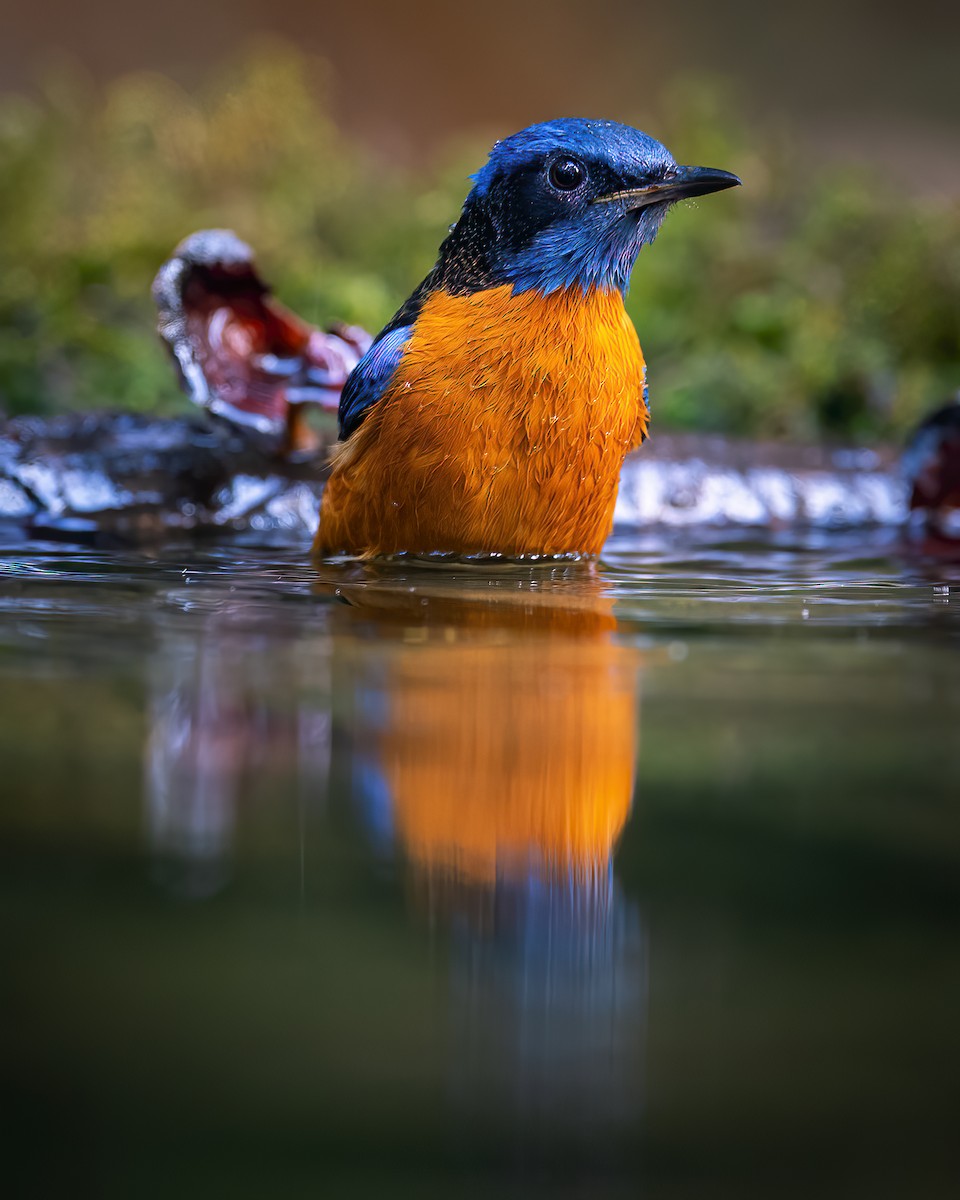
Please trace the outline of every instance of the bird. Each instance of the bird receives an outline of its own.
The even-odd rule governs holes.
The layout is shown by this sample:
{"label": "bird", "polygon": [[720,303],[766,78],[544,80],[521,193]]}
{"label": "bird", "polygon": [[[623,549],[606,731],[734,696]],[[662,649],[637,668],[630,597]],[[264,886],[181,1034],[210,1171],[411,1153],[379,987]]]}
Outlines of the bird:
{"label": "bird", "polygon": [[338,433],[314,544],[314,555],[368,559],[401,555],[523,559],[597,557],[611,530],[623,457],[645,438],[648,425],[646,366],[638,338],[623,303],[640,249],[652,243],[673,203],[740,185],[740,178],[727,171],[678,164],[663,144],[636,128],[606,119],[564,118],[535,124],[495,143],[442,244],[435,265],[376,338],[346,380],[338,405]]}

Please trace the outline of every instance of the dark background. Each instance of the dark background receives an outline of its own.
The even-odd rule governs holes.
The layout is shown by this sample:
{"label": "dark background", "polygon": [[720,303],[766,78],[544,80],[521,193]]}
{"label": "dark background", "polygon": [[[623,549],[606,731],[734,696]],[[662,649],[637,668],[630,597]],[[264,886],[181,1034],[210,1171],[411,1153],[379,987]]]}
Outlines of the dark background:
{"label": "dark background", "polygon": [[330,63],[331,102],[340,124],[393,157],[428,151],[456,131],[503,132],[558,114],[634,118],[671,80],[702,72],[729,79],[753,114],[785,121],[821,146],[825,157],[882,161],[897,179],[925,190],[960,183],[960,84],[957,77],[960,6],[930,0],[839,3],[817,0],[791,7],[746,0],[721,5],[704,0],[670,6],[626,0],[556,0],[545,4],[497,0],[465,5],[429,0],[404,5],[386,0],[338,4],[294,0],[278,5],[259,0],[169,0],[163,4],[106,0],[79,6],[71,0],[38,0],[5,13],[0,48],[0,87],[29,85],[39,69],[65,54],[101,80],[132,69],[157,68],[191,84],[253,34],[273,32]]}

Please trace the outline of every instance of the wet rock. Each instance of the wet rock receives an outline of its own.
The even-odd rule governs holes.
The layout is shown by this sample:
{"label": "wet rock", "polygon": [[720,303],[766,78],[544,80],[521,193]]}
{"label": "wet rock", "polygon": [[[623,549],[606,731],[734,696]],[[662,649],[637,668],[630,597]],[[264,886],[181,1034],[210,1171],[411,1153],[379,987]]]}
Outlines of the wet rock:
{"label": "wet rock", "polygon": [[12,420],[0,429],[0,518],[46,534],[70,534],[98,530],[141,541],[177,530],[196,531],[213,528],[275,527],[305,529],[315,524],[322,472],[317,463],[280,461],[264,454],[239,431],[221,423],[213,427],[201,418],[158,419],[135,414],[95,413]]}
{"label": "wet rock", "polygon": [[821,527],[898,524],[906,518],[906,487],[895,469],[895,457],[888,451],[756,443],[713,437],[654,435],[639,453],[628,458],[623,470],[615,520],[621,526],[729,524],[752,526],[801,525]]}

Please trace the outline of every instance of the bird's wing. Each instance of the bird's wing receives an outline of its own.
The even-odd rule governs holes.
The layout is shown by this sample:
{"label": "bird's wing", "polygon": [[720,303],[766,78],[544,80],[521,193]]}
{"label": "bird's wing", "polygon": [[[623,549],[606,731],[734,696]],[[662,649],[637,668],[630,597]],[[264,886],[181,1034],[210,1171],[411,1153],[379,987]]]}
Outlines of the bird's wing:
{"label": "bird's wing", "polygon": [[365,418],[370,408],[382,398],[399,363],[406,344],[412,333],[412,325],[401,325],[388,330],[376,340],[351,373],[341,393],[338,414],[340,440],[346,440],[359,426]]}

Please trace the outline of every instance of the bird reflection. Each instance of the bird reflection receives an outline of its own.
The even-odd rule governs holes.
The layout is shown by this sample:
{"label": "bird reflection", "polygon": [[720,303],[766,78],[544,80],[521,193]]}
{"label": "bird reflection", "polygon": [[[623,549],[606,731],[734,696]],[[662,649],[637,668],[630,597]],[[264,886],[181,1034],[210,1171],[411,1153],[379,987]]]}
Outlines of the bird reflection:
{"label": "bird reflection", "polygon": [[467,897],[491,893],[503,881],[531,878],[544,886],[559,885],[593,897],[606,890],[612,850],[630,811],[636,753],[636,664],[634,653],[616,642],[612,601],[594,574],[580,572],[569,578],[522,576],[472,585],[456,575],[417,587],[414,594],[376,584],[339,591],[364,621],[375,613],[380,623],[403,628],[396,651],[388,657],[383,685],[363,709],[358,740],[368,809],[381,804],[380,827],[390,827],[414,867],[420,888],[437,903],[455,904],[458,889]]}
{"label": "bird reflection", "polygon": [[449,1007],[459,1054],[457,1080],[465,1095],[500,1071],[517,1103],[577,1136],[638,1108],[646,991],[646,945],[638,912],[622,898],[612,870],[613,851],[631,810],[637,752],[638,654],[617,640],[612,598],[597,573],[581,569],[471,580],[454,571],[406,591],[399,578],[368,573],[363,587],[339,589],[357,627],[394,628],[395,644],[383,661],[378,687],[362,693],[354,756],[356,788],[371,828],[403,851],[413,906],[449,933],[456,1002]]}
{"label": "bird reflection", "polygon": [[[297,790],[302,870],[304,813],[344,804],[358,817],[368,843],[399,863],[410,910],[442,936],[449,951],[450,1016],[458,1087],[499,1072],[517,1101],[589,1131],[582,1104],[600,1121],[636,1108],[646,995],[646,946],[639,914],[619,890],[612,867],[614,849],[630,815],[637,755],[639,653],[617,638],[613,596],[591,567],[366,566],[321,568],[313,591],[326,604],[285,608],[296,615],[289,626],[280,625],[278,607],[223,597],[187,629],[168,621],[157,660],[146,773],[150,839],[166,885],[199,896],[224,887],[243,809]],[[192,592],[189,611],[204,611]]]}

